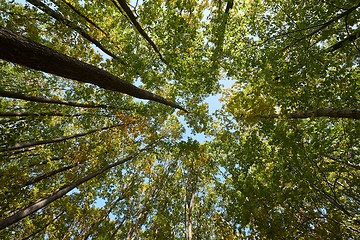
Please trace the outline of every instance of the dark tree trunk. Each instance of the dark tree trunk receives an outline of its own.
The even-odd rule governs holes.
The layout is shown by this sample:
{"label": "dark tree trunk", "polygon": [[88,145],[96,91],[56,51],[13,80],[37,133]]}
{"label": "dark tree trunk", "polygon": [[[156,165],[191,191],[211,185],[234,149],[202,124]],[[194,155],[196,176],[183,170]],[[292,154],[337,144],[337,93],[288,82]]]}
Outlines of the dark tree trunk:
{"label": "dark tree trunk", "polygon": [[62,2],[63,2],[70,8],[80,16],[86,20],[86,21],[99,30],[105,35],[106,35],[108,34],[93,21],[82,13],[74,6],[70,3],[65,0],[62,0]]}
{"label": "dark tree trunk", "polygon": [[347,36],[347,37],[340,41],[334,44],[328,48],[328,52],[333,52],[339,49],[348,42],[350,42],[354,41],[359,38],[360,38],[360,31],[358,28],[358,30],[351,34]]}
{"label": "dark tree trunk", "polygon": [[95,129],[82,133],[80,133],[68,136],[64,136],[50,139],[37,141],[22,143],[17,144],[11,147],[2,148],[1,147],[0,152],[10,151],[25,148],[41,145],[53,143],[60,142],[70,139],[86,136],[86,135],[104,130],[110,129],[111,128],[118,127],[123,125],[125,124],[116,124],[108,127],[104,127],[99,129]]}
{"label": "dark tree trunk", "polygon": [[0,45],[2,48],[0,52],[0,58],[11,62],[20,64],[33,69],[53,74],[82,82],[94,84],[102,88],[118,92],[124,93],[137,98],[150,100],[186,111],[186,110],[177,104],[167,100],[160,96],[139,88],[103,70],[91,65],[67,56],[52,49],[37,43],[31,40],[14,33],[0,26]]}
{"label": "dark tree trunk", "polygon": [[92,43],[104,52],[113,58],[118,59],[118,57],[114,54],[108,50],[98,41],[92,37],[82,29],[75,23],[72,22],[61,15],[61,13],[55,11],[42,2],[38,0],[27,0],[27,3],[28,2],[40,9],[50,16],[69,27],[77,32],[83,37]]}
{"label": "dark tree trunk", "polygon": [[68,101],[53,99],[49,99],[41,97],[33,96],[25,94],[9,91],[0,90],[0,96],[14,99],[18,99],[35,102],[64,105],[77,107],[90,108],[108,108],[109,106],[102,104],[99,105],[93,104],[80,103]]}
{"label": "dark tree trunk", "polygon": [[137,30],[150,45],[153,49],[159,56],[161,60],[165,63],[167,63],[160,52],[155,44],[152,40],[137,21],[136,18],[127,4],[125,0],[117,0],[121,7],[124,11],[127,16],[130,20]]}
{"label": "dark tree trunk", "polygon": [[21,187],[23,187],[28,186],[41,181],[45,179],[53,176],[59,173],[64,172],[73,168],[79,165],[78,164],[77,162],[76,164],[74,164],[57,169],[44,174],[40,176],[36,177],[31,180],[28,181],[21,185]]}
{"label": "dark tree trunk", "polygon": [[298,119],[316,117],[324,117],[341,118],[360,119],[360,109],[352,108],[323,108],[319,109],[310,111],[300,112],[291,113],[283,115],[276,114],[264,115],[255,115],[255,117],[262,118],[278,118],[285,117],[291,119]]}
{"label": "dark tree trunk", "polygon": [[36,231],[24,238],[23,239],[23,240],[32,239],[33,239],[34,236],[43,231],[49,226],[52,224],[66,212],[64,211],[62,212],[46,224],[44,226],[40,228]]}
{"label": "dark tree trunk", "polygon": [[131,160],[142,152],[146,150],[149,146],[148,147],[141,149],[139,152],[124,159],[116,162],[112,164],[106,166],[95,172],[91,173],[84,177],[60,189],[55,191],[50,195],[37,201],[29,206],[6,218],[0,220],[0,230],[5,228],[19,221],[29,215],[37,211],[58,199],[62,197],[69,192],[80,185],[98,176],[108,170],[119,165]]}

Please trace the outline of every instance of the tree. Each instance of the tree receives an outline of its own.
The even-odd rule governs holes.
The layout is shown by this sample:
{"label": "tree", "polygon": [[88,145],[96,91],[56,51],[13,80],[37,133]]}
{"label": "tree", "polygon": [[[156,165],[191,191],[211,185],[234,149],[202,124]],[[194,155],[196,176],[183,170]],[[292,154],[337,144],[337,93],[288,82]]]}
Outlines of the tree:
{"label": "tree", "polygon": [[[264,0],[178,1],[168,0],[124,1],[30,0],[25,3],[0,0],[0,154],[0,239],[294,239],[357,239],[360,235],[359,208],[360,131],[359,120],[359,25],[360,5],[358,1],[305,1]],[[208,107],[215,103],[208,100],[221,95],[222,106],[211,115]],[[234,83],[230,88],[222,89],[221,83]]]}

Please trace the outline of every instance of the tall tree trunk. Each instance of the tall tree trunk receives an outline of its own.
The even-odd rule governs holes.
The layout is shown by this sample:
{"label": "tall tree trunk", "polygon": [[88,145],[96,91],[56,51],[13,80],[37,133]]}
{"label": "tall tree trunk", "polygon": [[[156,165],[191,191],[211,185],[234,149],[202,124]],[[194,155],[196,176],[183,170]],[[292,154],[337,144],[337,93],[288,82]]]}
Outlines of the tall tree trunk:
{"label": "tall tree trunk", "polygon": [[1,220],[0,221],[0,230],[5,228],[19,221],[29,215],[37,211],[58,199],[62,197],[69,192],[80,185],[98,176],[108,170],[126,162],[131,160],[147,149],[148,149],[149,145],[144,148],[139,150],[136,154],[130,156],[122,160],[116,162],[112,164],[106,166],[95,172],[91,173],[84,177],[60,189],[55,191],[50,195],[37,201],[36,202],[12,215]]}
{"label": "tall tree trunk", "polygon": [[[0,117],[51,117],[55,116],[64,117],[70,117],[87,116],[91,116],[108,117],[112,117],[115,115],[111,114],[107,114],[89,113],[82,113],[70,114],[66,114],[59,112],[1,112],[0,110]],[[124,110],[131,110],[129,109],[121,109]]]}
{"label": "tall tree trunk", "polygon": [[44,140],[30,142],[22,143],[17,144],[11,147],[4,148],[0,148],[0,152],[10,151],[19,149],[31,147],[41,145],[53,143],[60,142],[70,139],[75,138],[82,137],[92,133],[98,132],[104,130],[110,129],[116,127],[118,127],[123,125],[125,124],[117,124],[109,126],[98,129],[94,129],[83,133],[80,133],[68,136],[63,136],[61,137]]}
{"label": "tall tree trunk", "polygon": [[31,3],[31,4],[40,9],[50,16],[69,27],[77,32],[83,37],[92,43],[100,49],[105,53],[113,58],[118,59],[118,57],[107,49],[98,41],[92,37],[77,25],[76,23],[72,22],[61,15],[61,13],[55,11],[42,2],[38,0],[27,0],[27,2]]}
{"label": "tall tree trunk", "polygon": [[136,18],[127,4],[125,0],[117,0],[121,7],[124,11],[127,16],[130,20],[137,30],[150,45],[153,49],[159,56],[162,61],[166,64],[168,64],[167,63],[162,55],[155,44],[145,31],[143,29],[136,19]]}
{"label": "tall tree trunk", "polygon": [[63,2],[70,8],[80,16],[86,20],[86,21],[99,30],[105,35],[109,35],[106,32],[93,21],[82,13],[74,6],[72,4],[65,0],[62,0],[62,2]]}
{"label": "tall tree trunk", "polygon": [[14,99],[18,99],[35,102],[64,105],[77,107],[90,108],[107,108],[110,106],[102,104],[98,105],[94,104],[90,104],[80,103],[68,101],[53,99],[49,99],[41,97],[33,96],[25,94],[9,91],[5,91],[0,89],[0,96]]}
{"label": "tall tree trunk", "polygon": [[53,176],[59,173],[64,172],[73,168],[79,165],[77,162],[76,164],[74,164],[60,168],[54,170],[39,176],[34,178],[33,179],[26,182],[21,185],[20,187],[23,187],[28,186],[41,181],[45,179]]}
{"label": "tall tree trunk", "polygon": [[333,52],[339,49],[348,42],[354,41],[359,38],[360,38],[360,29],[356,29],[358,30],[347,36],[347,37],[340,41],[334,44],[328,48],[328,52]]}
{"label": "tall tree trunk", "polygon": [[187,210],[186,215],[186,239],[188,240],[192,240],[193,235],[192,230],[192,210],[194,197],[194,193],[192,192],[191,191],[189,198],[188,200],[187,198],[186,206]]}
{"label": "tall tree trunk", "polygon": [[137,98],[150,100],[186,111],[186,110],[177,104],[167,100],[160,96],[139,88],[103,70],[91,65],[67,56],[52,49],[35,42],[10,31],[0,26],[0,44],[2,48],[0,52],[0,58],[11,62],[20,64],[30,68],[53,74],[82,82],[89,83],[99,86],[101,88],[124,93]]}
{"label": "tall tree trunk", "polygon": [[292,119],[298,119],[316,117],[324,117],[341,118],[360,119],[360,109],[354,108],[322,108],[320,109],[302,112],[296,112],[282,115],[278,114],[260,115],[256,115],[253,117],[258,118],[279,118],[284,117]]}
{"label": "tall tree trunk", "polygon": [[109,216],[109,215],[116,206],[118,202],[119,202],[124,199],[128,195],[120,195],[111,205],[109,209],[99,219],[91,224],[88,231],[82,239],[87,240],[94,231],[93,231],[95,226],[98,225],[100,225],[105,219],[105,218]]}
{"label": "tall tree trunk", "polygon": [[29,239],[33,237],[39,233],[43,231],[49,226],[52,224],[66,212],[64,211],[63,211],[50,221],[42,227],[36,231],[21,240],[25,240]]}

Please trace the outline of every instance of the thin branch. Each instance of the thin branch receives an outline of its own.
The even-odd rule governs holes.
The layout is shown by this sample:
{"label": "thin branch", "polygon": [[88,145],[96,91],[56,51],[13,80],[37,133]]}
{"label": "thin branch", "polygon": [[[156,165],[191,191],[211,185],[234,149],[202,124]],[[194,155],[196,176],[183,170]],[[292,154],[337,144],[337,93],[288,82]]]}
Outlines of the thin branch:
{"label": "thin branch", "polygon": [[40,228],[36,231],[24,238],[22,239],[25,240],[29,239],[33,237],[42,231],[43,231],[49,226],[52,224],[66,212],[64,211],[63,211],[54,218],[42,227]]}

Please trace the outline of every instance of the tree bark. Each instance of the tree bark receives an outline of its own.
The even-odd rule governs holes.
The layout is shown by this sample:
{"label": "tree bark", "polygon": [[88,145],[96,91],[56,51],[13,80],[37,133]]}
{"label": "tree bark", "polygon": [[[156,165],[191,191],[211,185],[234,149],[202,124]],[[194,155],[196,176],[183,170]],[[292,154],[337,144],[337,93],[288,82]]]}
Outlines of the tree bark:
{"label": "tree bark", "polygon": [[91,173],[84,177],[60,189],[55,191],[50,195],[37,201],[36,202],[12,215],[1,220],[0,221],[0,230],[5,228],[19,221],[29,215],[39,210],[58,199],[62,197],[69,192],[80,185],[98,176],[108,170],[119,165],[129,161],[134,158],[149,147],[149,144],[146,148],[140,149],[137,153],[126,158],[104,167],[95,172]]}
{"label": "tree bark", "polygon": [[262,115],[256,115],[253,117],[264,118],[279,118],[284,117],[292,119],[299,119],[315,117],[324,117],[341,118],[360,119],[360,109],[354,108],[322,108],[316,110],[301,112],[296,112],[282,115],[278,114]]}
{"label": "tree bark", "polygon": [[60,142],[70,139],[75,138],[82,137],[89,134],[112,128],[117,127],[124,125],[125,124],[116,124],[108,127],[104,127],[99,129],[95,129],[85,132],[72,135],[68,136],[64,136],[50,139],[37,141],[22,143],[17,144],[11,147],[1,148],[0,147],[0,152],[10,151],[19,149],[32,147],[35,146],[53,143]]}
{"label": "tree bark", "polygon": [[104,104],[96,105],[97,104],[92,104],[80,103],[68,101],[53,99],[49,99],[41,97],[33,96],[25,94],[9,91],[0,90],[0,96],[14,99],[18,99],[35,102],[64,105],[77,107],[90,108],[108,108],[109,106]]}
{"label": "tree bark", "polygon": [[82,82],[89,83],[99,86],[101,88],[123,93],[142,99],[146,99],[167,105],[187,112],[184,108],[173,102],[167,100],[160,96],[139,88],[103,70],[91,65],[67,56],[52,49],[35,42],[10,31],[0,26],[0,44],[2,48],[0,52],[0,58],[11,62],[20,64],[33,69],[38,70],[74,80]]}

